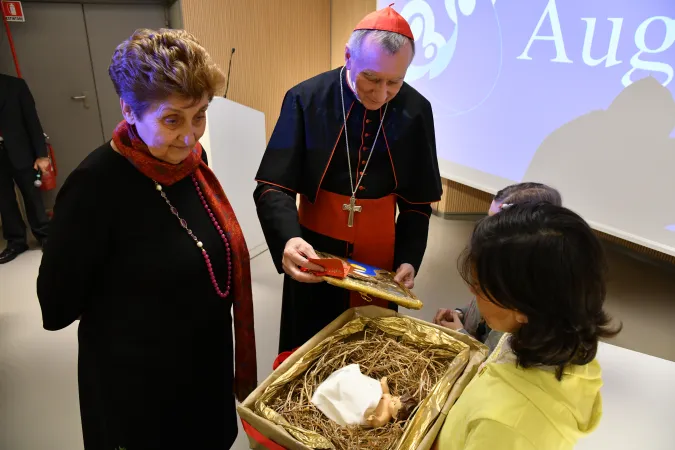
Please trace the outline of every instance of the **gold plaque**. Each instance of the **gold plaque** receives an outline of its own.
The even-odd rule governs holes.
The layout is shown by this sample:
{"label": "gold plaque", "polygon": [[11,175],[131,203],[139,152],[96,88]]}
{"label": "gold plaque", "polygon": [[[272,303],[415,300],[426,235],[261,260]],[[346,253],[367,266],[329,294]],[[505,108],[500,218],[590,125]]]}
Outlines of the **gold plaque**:
{"label": "gold plaque", "polygon": [[374,297],[389,301],[409,309],[418,310],[422,309],[423,305],[422,301],[417,298],[413,292],[394,280],[395,274],[389,271],[344,258],[321,252],[316,253],[321,258],[336,258],[345,262],[352,267],[346,278],[340,278],[325,276],[322,278],[329,284],[349,290],[358,292],[367,300]]}

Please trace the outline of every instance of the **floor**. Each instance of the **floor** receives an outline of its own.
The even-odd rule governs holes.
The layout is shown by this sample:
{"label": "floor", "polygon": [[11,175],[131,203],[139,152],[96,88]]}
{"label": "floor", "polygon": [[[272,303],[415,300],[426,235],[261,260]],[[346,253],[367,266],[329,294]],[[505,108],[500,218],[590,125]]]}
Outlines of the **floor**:
{"label": "floor", "polygon": [[[607,308],[612,315],[624,323],[624,331],[608,345],[601,346],[599,357],[605,373],[604,403],[605,417],[598,431],[577,447],[583,449],[604,450],[672,449],[675,435],[672,419],[675,415],[675,343],[675,328],[671,325],[675,314],[675,269],[636,260],[616,251],[609,251],[611,281],[609,285]],[[40,313],[34,287],[41,256],[40,251],[30,251],[9,265],[0,266],[0,450],[82,450],[79,420],[76,372],[77,350],[75,325],[59,332],[42,331]],[[424,310],[409,314],[429,321],[439,306],[460,306],[470,298],[455,269],[457,256],[466,242],[472,227],[471,222],[449,221],[433,218],[428,254],[414,290],[425,303]],[[258,345],[259,379],[263,379],[271,372],[271,364],[276,354],[280,308],[281,278],[275,273],[268,253],[262,253],[252,264]],[[246,437],[241,433],[233,449],[244,450],[248,448]]]}

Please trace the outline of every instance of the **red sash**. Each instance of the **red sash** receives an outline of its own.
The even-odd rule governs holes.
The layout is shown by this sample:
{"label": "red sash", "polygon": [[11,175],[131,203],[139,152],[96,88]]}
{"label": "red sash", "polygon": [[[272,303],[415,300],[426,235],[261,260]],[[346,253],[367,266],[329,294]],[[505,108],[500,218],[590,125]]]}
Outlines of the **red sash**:
{"label": "red sash", "polygon": [[[391,195],[378,199],[357,199],[356,205],[362,207],[361,212],[354,213],[354,227],[348,227],[349,212],[344,210],[344,205],[349,205],[350,197],[332,193],[321,189],[314,204],[310,203],[306,196],[301,196],[299,212],[300,224],[311,231],[339,240],[353,244],[353,254],[347,255],[352,260],[388,270],[393,270],[394,258],[396,201],[395,196]],[[358,292],[352,292],[350,298],[350,307],[364,306],[372,304],[386,308],[390,305],[388,301],[374,298],[372,302],[366,302]]]}

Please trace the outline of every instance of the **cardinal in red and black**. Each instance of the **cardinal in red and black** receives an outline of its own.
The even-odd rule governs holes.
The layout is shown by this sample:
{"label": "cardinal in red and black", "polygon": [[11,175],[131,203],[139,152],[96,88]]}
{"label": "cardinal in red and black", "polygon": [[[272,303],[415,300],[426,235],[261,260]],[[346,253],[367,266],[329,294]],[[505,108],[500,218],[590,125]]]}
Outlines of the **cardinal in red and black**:
{"label": "cardinal in red and black", "polygon": [[412,289],[427,246],[431,204],[440,200],[442,188],[437,159],[432,109],[428,100],[403,80],[415,53],[414,37],[408,22],[390,6],[368,15],[357,25],[345,47],[345,65],[302,82],[286,92],[279,117],[257,174],[258,184],[254,194],[258,214],[272,258],[279,272],[286,274],[283,291],[279,352],[290,351],[300,346],[349,308],[371,304],[396,309],[395,305],[379,300],[366,301],[360,295],[329,285],[313,274],[321,271],[321,267],[310,262],[321,251],[396,272],[396,280]]}

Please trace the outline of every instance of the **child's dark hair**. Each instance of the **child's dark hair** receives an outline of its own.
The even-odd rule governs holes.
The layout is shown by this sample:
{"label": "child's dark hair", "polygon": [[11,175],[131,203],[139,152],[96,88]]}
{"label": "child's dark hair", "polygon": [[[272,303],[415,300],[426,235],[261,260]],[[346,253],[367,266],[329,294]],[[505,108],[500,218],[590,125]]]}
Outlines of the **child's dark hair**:
{"label": "child's dark hair", "polygon": [[530,202],[534,203],[545,202],[558,206],[562,206],[562,198],[560,193],[556,189],[541,183],[526,182],[512,185],[501,190],[495,195],[494,200],[498,203],[516,204],[521,203]]}
{"label": "child's dark hair", "polygon": [[510,342],[519,366],[526,368],[539,365],[555,366],[557,379],[561,379],[565,366],[570,364],[583,365],[592,361],[596,355],[599,338],[616,336],[622,327],[610,327],[610,318],[603,309],[606,292],[606,264],[603,247],[589,226],[580,216],[566,208],[543,202],[516,204],[494,216],[483,219],[476,225],[469,245],[460,259],[459,268],[463,279],[486,299],[504,308],[521,312],[527,316],[528,322],[513,334]]}

